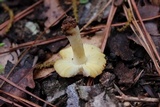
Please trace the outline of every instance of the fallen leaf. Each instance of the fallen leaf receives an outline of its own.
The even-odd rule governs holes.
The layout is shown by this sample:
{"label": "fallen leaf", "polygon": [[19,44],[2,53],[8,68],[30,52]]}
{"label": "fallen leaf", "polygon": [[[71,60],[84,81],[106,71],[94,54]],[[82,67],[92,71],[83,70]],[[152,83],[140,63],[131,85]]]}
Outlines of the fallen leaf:
{"label": "fallen leaf", "polygon": [[108,87],[112,86],[114,82],[115,78],[115,75],[111,73],[107,72],[106,72],[103,74],[102,75],[99,81],[100,81],[103,86]]}
{"label": "fallen leaf", "polygon": [[114,95],[110,96],[109,94],[106,94],[103,90],[103,92],[96,96],[91,100],[87,103],[85,107],[119,107],[117,103],[116,102],[115,97],[112,96]]}
{"label": "fallen leaf", "polygon": [[[21,63],[16,67],[15,68],[11,74],[8,79],[16,84],[22,88],[26,89],[24,88],[28,87],[33,88],[35,87],[35,84],[33,78],[33,73],[32,64],[33,60],[32,59],[34,58],[27,57],[25,60],[21,61]],[[14,95],[21,97],[24,97],[22,98],[26,97],[26,93],[9,84],[5,83],[1,88],[1,90],[4,90],[2,91],[8,92]],[[10,70],[13,66],[13,64],[9,62],[8,62],[5,68],[5,74],[2,75],[5,76],[6,76]],[[0,80],[0,85],[2,82],[2,80]],[[0,102],[1,104],[3,103],[1,102]]]}
{"label": "fallen leaf", "polygon": [[155,6],[149,3],[149,1],[145,0],[140,0],[137,5],[137,7],[139,11],[142,18],[147,18],[155,16],[159,14],[159,7],[157,6]]}
{"label": "fallen leaf", "polygon": [[[44,69],[36,71],[34,74],[34,79],[37,79],[46,77],[50,74],[55,71],[54,68],[44,68]],[[54,54],[53,54],[51,58],[44,62],[44,66],[46,62],[47,63],[50,62],[48,63],[53,62],[54,65],[54,62],[60,58],[60,57],[58,53]]]}
{"label": "fallen leaf", "polygon": [[[0,56],[0,63],[4,68],[9,60],[11,62],[14,64],[17,63],[18,59],[18,54],[17,56],[16,52],[10,52],[12,53],[8,53],[2,54]],[[6,51],[10,50],[8,49],[11,48],[11,43],[8,39],[4,39],[3,42],[5,45],[2,47],[0,47],[0,52]]]}
{"label": "fallen leaf", "polygon": [[122,63],[118,63],[114,70],[114,72],[118,78],[119,80],[119,82],[117,83],[122,84],[128,87],[128,88],[134,83],[134,79],[136,71],[136,69],[134,68],[130,69],[127,67]]}
{"label": "fallen leaf", "polygon": [[[44,0],[44,6],[47,7],[48,7],[48,8],[47,12],[42,13],[47,17],[47,20],[45,21],[45,25],[47,28],[50,27],[52,25],[52,26],[53,26],[56,25],[58,23],[57,19],[58,18],[64,13],[64,11],[61,7],[59,3],[59,0]],[[54,23],[55,24],[53,25],[52,24],[53,24],[53,22],[54,22],[57,21],[57,23]]]}
{"label": "fallen leaf", "polygon": [[[159,54],[160,54],[160,36],[151,36],[151,38],[152,38],[154,43],[155,43],[156,48]],[[133,35],[128,37],[131,41],[132,40],[137,44],[142,46],[139,41],[137,37]]]}
{"label": "fallen leaf", "polygon": [[96,19],[95,16],[99,13],[102,8],[104,8],[104,7],[108,1],[109,0],[92,0],[90,1],[86,4],[84,5],[85,4],[80,4],[78,11],[79,17],[79,24],[82,25],[87,23],[90,19],[94,19],[95,18],[96,21],[100,21],[101,19],[106,18],[108,17],[109,11],[111,6],[109,6],[99,15],[98,16]]}
{"label": "fallen leaf", "polygon": [[73,84],[68,86],[66,91],[68,98],[67,102],[67,106],[65,107],[80,107],[79,103],[80,103],[79,101],[79,97],[77,92],[76,89],[77,85],[75,83]]}
{"label": "fallen leaf", "polygon": [[83,100],[88,101],[90,100],[99,94],[104,90],[102,85],[100,84],[95,84],[97,85],[89,86],[85,86],[77,85],[77,89],[79,97]]}
{"label": "fallen leaf", "polygon": [[42,80],[41,84],[42,88],[42,90],[44,90],[45,95],[46,93],[46,100],[49,102],[54,102],[58,100],[56,99],[59,99],[66,94],[66,89],[68,85],[67,81],[65,80],[67,79],[61,78],[62,79],[57,79],[57,76],[53,75],[52,75],[47,78],[43,80]]}
{"label": "fallen leaf", "polygon": [[119,107],[115,98],[115,96],[108,91],[109,92],[103,91],[106,89],[100,84],[95,84],[97,85],[89,86],[81,86],[77,85],[76,88],[77,92],[78,90],[78,94],[81,102],[82,100],[85,101],[85,104],[82,105],[82,103],[80,103],[82,107]]}
{"label": "fallen leaf", "polygon": [[104,35],[104,31],[99,31],[101,32],[96,32],[94,36],[90,37],[87,36],[83,37],[82,38],[83,43],[85,43],[93,45],[98,47],[101,48],[102,42],[104,37],[103,33]]}
{"label": "fallen leaf", "polygon": [[129,41],[127,37],[127,34],[123,33],[118,33],[115,35],[113,35],[109,37],[108,42],[108,46],[111,52],[112,53],[116,55],[116,56],[120,56],[121,58],[122,59],[128,61],[133,59],[133,52],[132,51],[129,47]]}
{"label": "fallen leaf", "polygon": [[[146,0],[142,0],[138,2],[137,7],[139,11],[141,16],[143,19],[146,18],[157,16],[159,14],[159,10],[160,10],[159,6],[156,6],[151,4]],[[153,21],[148,21],[144,22],[146,28],[148,32],[152,35],[159,35],[158,27],[158,23],[157,20],[151,20]]]}

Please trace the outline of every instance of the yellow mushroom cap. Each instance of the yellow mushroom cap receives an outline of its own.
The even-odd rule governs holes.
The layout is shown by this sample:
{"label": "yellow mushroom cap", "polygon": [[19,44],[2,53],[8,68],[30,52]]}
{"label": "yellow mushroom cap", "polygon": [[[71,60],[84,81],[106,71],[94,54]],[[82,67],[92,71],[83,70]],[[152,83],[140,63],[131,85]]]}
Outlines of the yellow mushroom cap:
{"label": "yellow mushroom cap", "polygon": [[103,70],[105,66],[106,62],[105,56],[98,47],[91,45],[87,44],[83,44],[86,57],[86,63],[82,64],[76,64],[73,59],[73,52],[72,47],[67,48],[60,51],[60,55],[62,58],[55,62],[54,67],[58,74],[62,77],[72,77],[78,74],[82,74],[87,77],[89,76],[94,78],[102,73]]}

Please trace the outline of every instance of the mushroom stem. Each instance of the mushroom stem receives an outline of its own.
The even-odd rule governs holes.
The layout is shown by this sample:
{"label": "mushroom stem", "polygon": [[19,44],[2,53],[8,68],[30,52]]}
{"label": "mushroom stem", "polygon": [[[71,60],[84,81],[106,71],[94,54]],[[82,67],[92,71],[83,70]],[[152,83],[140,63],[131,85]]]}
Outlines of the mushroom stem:
{"label": "mushroom stem", "polygon": [[68,32],[72,35],[68,36],[67,37],[71,45],[73,52],[74,57],[73,55],[73,60],[74,60],[76,64],[81,64],[85,63],[87,59],[86,58],[83,45],[80,34],[80,31],[78,26],[76,26],[76,27],[66,31]]}

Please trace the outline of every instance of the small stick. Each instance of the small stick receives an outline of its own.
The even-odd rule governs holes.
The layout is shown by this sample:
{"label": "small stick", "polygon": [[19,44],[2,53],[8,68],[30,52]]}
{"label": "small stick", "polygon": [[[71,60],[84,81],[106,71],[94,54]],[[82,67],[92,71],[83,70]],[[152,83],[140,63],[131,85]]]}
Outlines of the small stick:
{"label": "small stick", "polygon": [[[136,13],[138,18],[140,22],[140,24],[141,24],[145,34],[144,35],[150,44],[158,60],[160,61],[160,57],[155,45],[151,37],[145,27],[139,12],[137,8],[136,4],[134,0],[130,0]],[[160,75],[160,70],[159,73]]]}
{"label": "small stick", "polygon": [[159,103],[159,99],[157,98],[151,98],[145,97],[141,98],[128,96],[124,95],[126,96],[115,96],[116,98],[122,101],[126,101],[137,102],[142,102],[155,103]]}
{"label": "small stick", "polygon": [[159,99],[157,98],[152,98],[142,97],[144,98],[140,97],[142,98],[138,97],[133,97],[125,95],[119,88],[115,83],[114,86],[118,92],[121,96],[115,96],[116,98],[122,101],[130,101],[134,102],[132,101],[137,102],[146,102],[155,103],[159,103]]}
{"label": "small stick", "polygon": [[34,107],[40,107],[40,106],[32,102],[17,96],[3,91],[1,90],[0,89],[0,93],[2,93],[11,97],[12,98],[16,99],[17,100],[25,103]]}
{"label": "small stick", "polygon": [[[20,19],[32,12],[33,12],[34,9],[33,8],[43,2],[43,0],[39,0],[39,1],[29,7],[16,15],[14,18],[14,22],[18,21]],[[8,19],[7,21],[1,24],[0,26],[0,30],[1,30],[8,25],[9,21]],[[27,13],[27,14],[26,15],[26,13]],[[24,14],[25,14],[25,15],[24,16]],[[23,17],[22,17],[22,16],[23,16]]]}
{"label": "small stick", "polygon": [[106,46],[107,40],[109,36],[109,33],[111,28],[111,24],[114,16],[117,9],[117,7],[112,4],[109,15],[105,29],[105,34],[101,47],[101,49],[103,52]]}
{"label": "small stick", "polygon": [[[25,54],[27,54],[27,53],[32,47],[41,36],[45,34],[45,33],[49,28],[50,27],[46,28],[39,36],[38,35],[36,39],[32,44],[32,45],[22,52],[22,54],[18,61],[11,69],[7,75],[6,78],[8,78],[14,69],[19,63]],[[63,13],[65,14],[63,14],[57,18],[57,20],[50,25],[52,26],[54,24],[60,19],[67,14],[65,13],[67,12],[72,8],[70,7]],[[0,85],[1,88],[5,82],[4,80]]]}
{"label": "small stick", "polygon": [[100,11],[97,15],[96,13],[96,17],[95,15],[93,19],[92,17],[80,30],[81,31],[84,29],[90,24],[94,21],[94,19],[98,17],[109,5],[112,1],[113,0],[109,0],[106,4]]}
{"label": "small stick", "polygon": [[20,107],[24,107],[20,105],[19,104],[15,103],[14,102],[9,100],[5,98],[0,96],[0,100],[1,100],[10,104],[13,106]]}
{"label": "small stick", "polygon": [[[4,54],[4,53],[11,52],[17,50],[17,49],[23,49],[23,48],[26,48],[32,45],[32,47],[35,47],[36,46],[44,45],[44,44],[53,43],[58,41],[63,40],[67,38],[65,36],[58,36],[48,40],[38,40],[34,43],[34,41],[24,43],[20,44],[17,46],[12,48],[9,48],[9,50],[6,51],[0,52],[0,54]],[[34,43],[34,44],[33,43]],[[32,44],[33,44],[33,45]]]}
{"label": "small stick", "polygon": [[115,88],[121,96],[126,96],[119,88],[115,83],[114,86]]}
{"label": "small stick", "polygon": [[[53,107],[55,107],[55,106],[42,99],[28,91],[22,88],[16,84],[11,81],[0,75],[0,79],[8,83],[13,86],[26,93],[41,101]],[[1,90],[0,92],[2,92]]]}

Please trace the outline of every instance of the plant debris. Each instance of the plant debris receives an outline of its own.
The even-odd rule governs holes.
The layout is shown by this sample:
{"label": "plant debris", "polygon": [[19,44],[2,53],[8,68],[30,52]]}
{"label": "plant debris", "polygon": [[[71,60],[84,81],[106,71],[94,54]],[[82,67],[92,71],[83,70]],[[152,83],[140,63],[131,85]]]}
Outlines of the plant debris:
{"label": "plant debris", "polygon": [[45,21],[45,25],[47,28],[52,25],[53,26],[55,25],[59,22],[57,22],[53,25],[51,24],[56,21],[58,17],[60,17],[64,12],[64,11],[60,5],[59,7],[60,3],[59,5],[59,0],[44,0],[44,6],[48,8],[48,10],[47,11],[43,13],[46,18],[47,16],[47,20]]}
{"label": "plant debris", "polygon": [[108,41],[108,46],[111,52],[112,53],[116,55],[116,56],[120,56],[122,60],[127,60],[125,61],[133,60],[133,52],[129,47],[129,40],[127,38],[127,34],[123,33],[120,33],[116,34],[110,37]]}
{"label": "plant debris", "polygon": [[[158,0],[87,0],[30,0],[26,1],[16,0],[1,0],[0,11],[0,91],[0,106],[37,107],[159,107],[160,83],[160,39],[159,35],[160,29],[160,9]],[[54,67],[55,61],[60,58],[59,54],[64,48],[67,49],[70,45],[66,37],[67,36],[61,28],[62,23],[67,17],[72,17],[79,20],[74,24],[79,26],[80,30],[79,34],[82,39],[82,43],[94,45],[95,47],[99,48],[99,52],[103,53],[107,62],[106,66],[103,66],[103,70],[99,75],[88,77],[82,75],[78,75],[69,78],[61,77],[56,71]],[[96,66],[103,62],[98,60],[95,65],[88,68],[96,72]],[[65,23],[65,26],[73,25],[73,23]],[[61,62],[58,68],[64,69]],[[65,74],[71,71],[68,66],[65,70],[68,70]],[[74,42],[73,47],[76,47],[78,42]],[[90,53],[95,54],[92,50],[87,49]],[[70,53],[66,52],[62,54],[68,55]],[[80,69],[80,73],[84,71],[84,69]],[[81,48],[75,48],[79,51]],[[93,61],[91,61],[91,65],[93,65]],[[69,59],[72,60],[73,57]]]}
{"label": "plant debris", "polygon": [[[32,64],[32,58],[30,57],[31,58],[27,57],[29,58],[21,62],[21,65],[17,66],[13,72],[11,74],[9,78],[9,80],[14,82],[15,83],[19,86],[23,88],[24,90],[27,87],[34,88],[35,86],[35,84],[33,78],[33,69],[31,68]],[[21,97],[26,98],[26,94],[22,91],[19,90],[15,87],[14,87],[11,85],[5,83],[1,88],[1,90],[6,91],[4,92],[8,92],[14,95]],[[10,70],[13,66],[13,64],[9,62],[8,62],[5,68],[5,72],[4,72],[3,76],[6,76]],[[2,84],[2,82],[0,79],[0,84]],[[2,105],[2,102],[1,103]]]}

